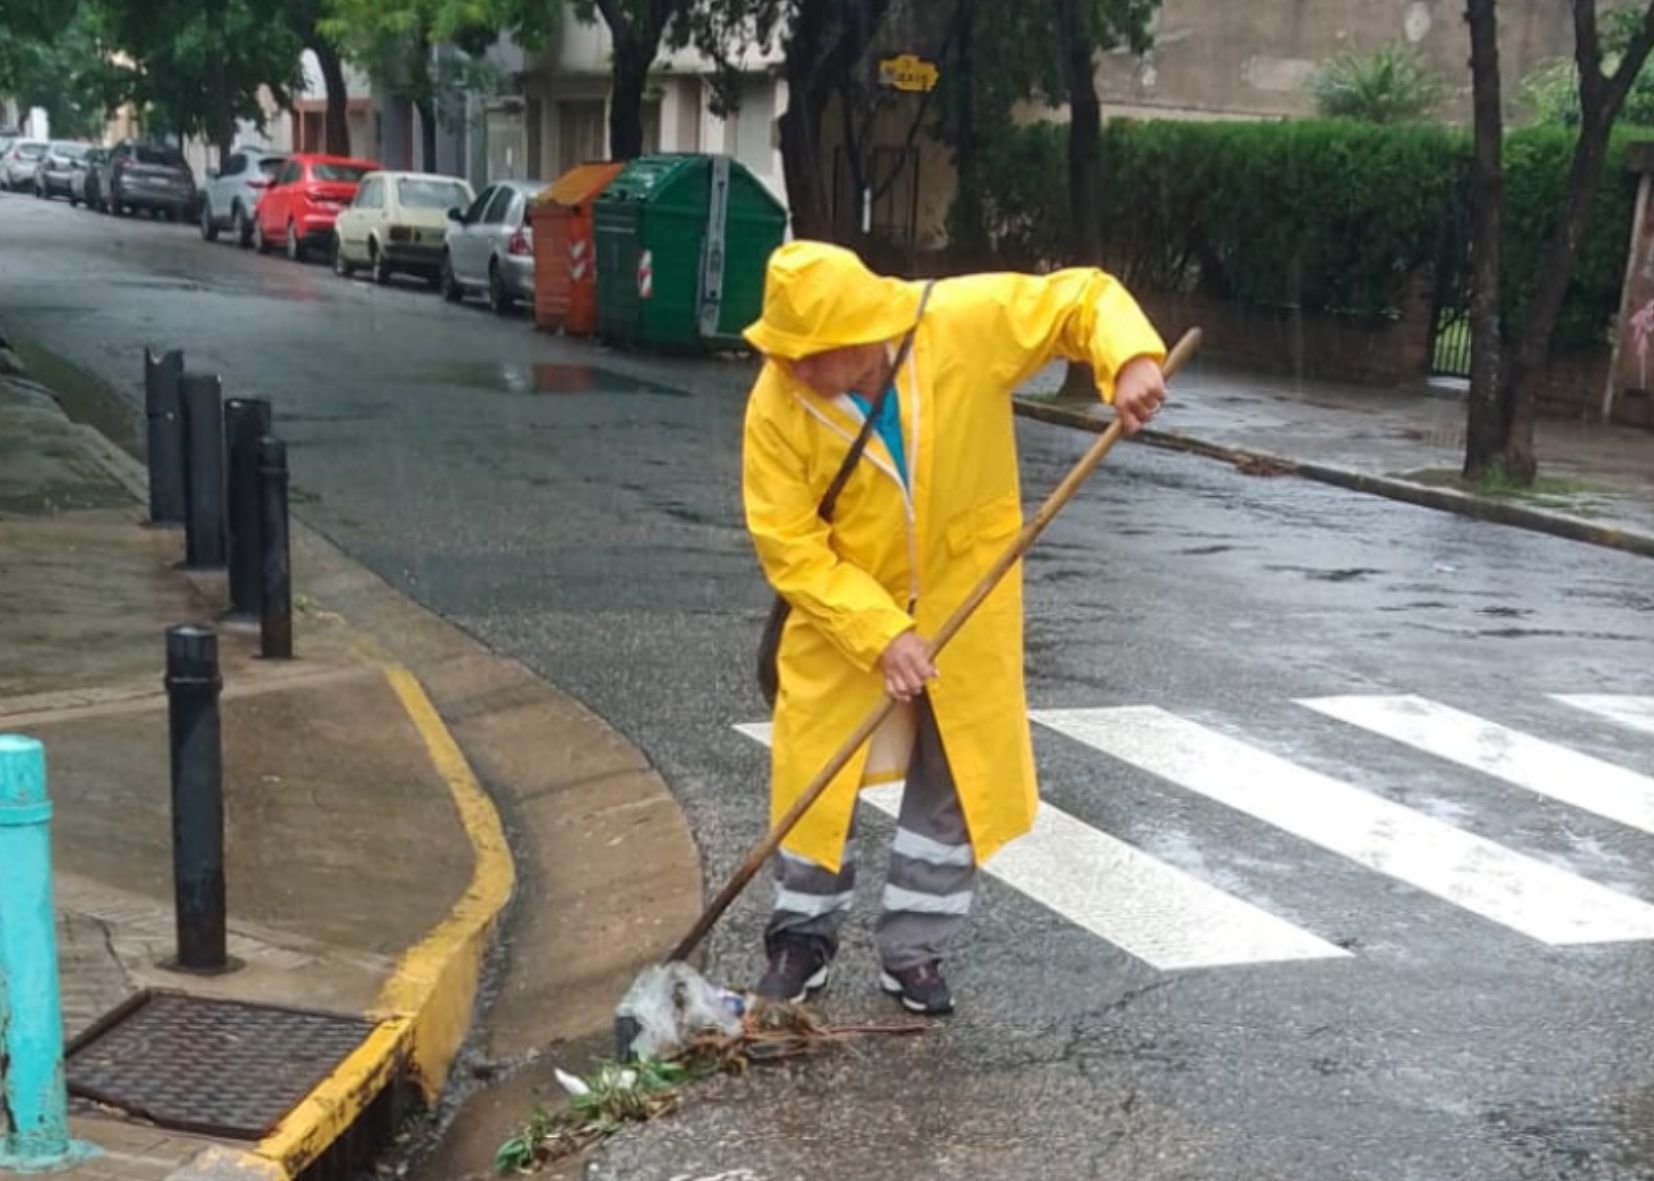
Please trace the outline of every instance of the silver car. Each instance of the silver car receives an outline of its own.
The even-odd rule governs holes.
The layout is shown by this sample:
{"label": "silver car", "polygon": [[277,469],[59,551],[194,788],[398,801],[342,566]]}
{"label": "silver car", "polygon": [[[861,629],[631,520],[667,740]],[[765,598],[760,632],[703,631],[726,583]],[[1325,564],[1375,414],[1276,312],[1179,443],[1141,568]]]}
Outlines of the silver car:
{"label": "silver car", "polygon": [[45,156],[50,144],[43,140],[21,138],[12,142],[0,159],[0,186],[15,191],[33,187],[35,173],[40,160]]}
{"label": "silver car", "polygon": [[493,310],[502,315],[509,313],[520,300],[533,300],[534,262],[532,231],[527,221],[527,202],[547,184],[538,180],[503,180],[486,187],[466,210],[450,209],[440,281],[443,294],[450,302],[460,303],[469,292],[485,293]]}
{"label": "silver car", "polygon": [[221,169],[207,171],[208,180],[202,191],[200,225],[203,239],[214,242],[221,230],[231,230],[236,242],[243,247],[251,247],[253,234],[253,210],[286,160],[286,154],[264,152],[257,149],[238,149],[226,158]]}
{"label": "silver car", "polygon": [[73,203],[73,181],[76,171],[83,168],[88,145],[65,141],[54,141],[37,163],[33,184],[35,195],[43,200],[58,196],[69,197]]}

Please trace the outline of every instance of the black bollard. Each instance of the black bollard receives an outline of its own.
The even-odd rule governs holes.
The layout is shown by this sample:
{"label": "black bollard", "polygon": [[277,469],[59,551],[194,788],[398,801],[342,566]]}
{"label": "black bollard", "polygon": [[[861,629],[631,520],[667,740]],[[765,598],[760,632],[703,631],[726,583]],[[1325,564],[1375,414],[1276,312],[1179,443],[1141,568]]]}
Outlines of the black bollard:
{"label": "black bollard", "polygon": [[248,622],[258,617],[261,592],[261,581],[259,440],[270,432],[272,420],[270,403],[262,399],[228,399],[224,405],[228,468],[226,481],[228,504],[227,556],[230,603],[228,618]]}
{"label": "black bollard", "polygon": [[260,613],[261,653],[265,659],[291,659],[293,655],[291,608],[291,578],[288,507],[288,473],[285,442],[268,435],[259,440],[259,461],[261,522],[260,539],[262,547]]}
{"label": "black bollard", "polygon": [[156,525],[183,525],[186,519],[184,428],[180,389],[184,363],[182,351],[172,350],[159,357],[145,348],[145,403],[147,434],[147,455],[150,521]]}
{"label": "black bollard", "polygon": [[222,972],[230,966],[227,951],[221,734],[219,710],[220,680],[216,634],[210,629],[185,624],[168,629],[166,687],[168,693],[177,946],[176,968],[188,972]]}
{"label": "black bollard", "polygon": [[186,480],[187,498],[186,543],[186,568],[199,570],[222,569],[225,564],[224,439],[221,385],[218,376],[186,374],[182,380],[187,458]]}

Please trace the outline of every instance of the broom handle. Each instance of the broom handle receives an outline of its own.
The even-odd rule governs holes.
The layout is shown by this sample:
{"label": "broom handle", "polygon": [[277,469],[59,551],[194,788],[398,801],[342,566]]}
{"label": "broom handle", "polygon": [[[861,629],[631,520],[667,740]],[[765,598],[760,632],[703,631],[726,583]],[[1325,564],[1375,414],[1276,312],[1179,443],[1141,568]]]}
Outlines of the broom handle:
{"label": "broom handle", "polygon": [[[837,775],[885,721],[897,704],[887,693],[844,742],[760,843],[754,848],[669,957],[669,962],[686,959],[778,848],[806,812],[817,802]],[[1087,451],[961,603],[944,622],[929,645],[932,658],[940,653],[1037,539],[1119,441],[1123,430],[1117,418]],[[1191,329],[1174,345],[1163,368],[1168,379],[1190,358],[1202,339],[1199,329]]]}

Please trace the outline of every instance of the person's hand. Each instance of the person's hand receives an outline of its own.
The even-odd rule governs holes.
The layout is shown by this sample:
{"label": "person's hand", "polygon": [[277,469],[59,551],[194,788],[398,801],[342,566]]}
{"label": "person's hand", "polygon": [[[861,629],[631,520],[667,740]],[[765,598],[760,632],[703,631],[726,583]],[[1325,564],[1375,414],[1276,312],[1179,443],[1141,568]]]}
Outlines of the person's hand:
{"label": "person's hand", "polygon": [[1113,405],[1125,435],[1134,435],[1150,420],[1166,398],[1167,393],[1164,375],[1160,366],[1154,359],[1146,356],[1135,358],[1123,367],[1116,376]]}
{"label": "person's hand", "polygon": [[880,658],[880,668],[884,675],[888,694],[897,702],[910,702],[922,693],[926,681],[936,677],[938,673],[930,657],[929,645],[916,632],[910,631],[897,637],[887,648]]}

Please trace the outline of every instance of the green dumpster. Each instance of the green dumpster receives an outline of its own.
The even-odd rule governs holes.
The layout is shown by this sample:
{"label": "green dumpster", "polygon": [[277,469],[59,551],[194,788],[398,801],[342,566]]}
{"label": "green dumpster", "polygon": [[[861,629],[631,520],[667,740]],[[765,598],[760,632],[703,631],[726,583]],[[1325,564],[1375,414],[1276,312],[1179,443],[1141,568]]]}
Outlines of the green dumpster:
{"label": "green dumpster", "polygon": [[671,154],[636,158],[619,173],[594,203],[593,228],[597,272],[598,334],[604,341],[625,347],[699,349],[740,344],[740,331],[760,316],[766,259],[784,241],[786,209],[750,171],[727,155]]}

